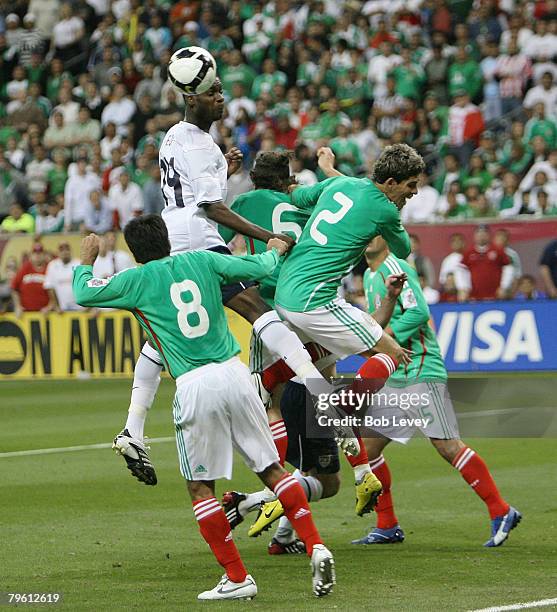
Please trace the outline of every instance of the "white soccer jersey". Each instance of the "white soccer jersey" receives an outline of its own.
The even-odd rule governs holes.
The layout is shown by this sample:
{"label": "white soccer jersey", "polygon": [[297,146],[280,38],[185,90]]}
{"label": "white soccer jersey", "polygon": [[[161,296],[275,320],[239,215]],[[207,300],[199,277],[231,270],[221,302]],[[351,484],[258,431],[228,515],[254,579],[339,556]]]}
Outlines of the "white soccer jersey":
{"label": "white soccer jersey", "polygon": [[226,200],[227,190],[227,163],[223,154],[210,135],[196,126],[182,120],[167,132],[159,151],[159,159],[161,170],[161,183],[165,204],[162,215],[168,229],[172,253],[205,249],[225,245],[217,229],[217,223],[207,217],[202,204]]}

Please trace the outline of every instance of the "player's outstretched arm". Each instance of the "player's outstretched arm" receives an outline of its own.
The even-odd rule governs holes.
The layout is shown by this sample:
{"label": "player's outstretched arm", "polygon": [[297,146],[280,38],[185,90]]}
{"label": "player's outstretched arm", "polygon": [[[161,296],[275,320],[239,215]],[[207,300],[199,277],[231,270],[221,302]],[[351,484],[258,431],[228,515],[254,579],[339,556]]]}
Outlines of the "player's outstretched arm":
{"label": "player's outstretched arm", "polygon": [[[280,251],[276,248],[272,248],[261,255],[234,256],[224,255],[208,251],[204,251],[202,256],[207,258],[209,264],[213,270],[219,277],[221,284],[226,284],[243,280],[260,280],[272,274],[274,271],[280,259]],[[284,241],[276,240],[284,245]],[[270,243],[275,242],[272,239]]]}
{"label": "player's outstretched arm", "polygon": [[128,309],[132,308],[136,305],[137,293],[140,289],[137,282],[137,268],[131,268],[106,279],[94,278],[92,268],[98,254],[99,246],[99,238],[94,233],[83,239],[81,247],[81,265],[77,266],[74,271],[72,287],[76,301],[80,305],[88,307],[92,306]]}
{"label": "player's outstretched arm", "polygon": [[339,177],[332,177],[311,186],[294,186],[291,192],[292,202],[296,207],[304,209],[310,209],[314,207],[325,188],[330,185],[332,181]]}
{"label": "player's outstretched arm", "polygon": [[429,322],[430,316],[430,312],[422,291],[417,276],[414,272],[408,274],[408,280],[399,298],[404,310],[402,316],[391,323],[391,329],[393,334],[400,344],[404,344],[420,327]]}
{"label": "player's outstretched arm", "polygon": [[[248,221],[244,218],[228,208],[222,201],[209,204],[203,204],[207,217],[221,225],[245,236],[260,240],[266,243],[276,235],[261,227]],[[295,242],[288,237],[283,238],[291,247]]]}
{"label": "player's outstretched arm", "polygon": [[388,203],[385,206],[378,223],[380,235],[385,239],[391,252],[397,257],[401,259],[405,259],[410,255],[411,247],[409,235],[401,223],[399,212],[394,204]]}

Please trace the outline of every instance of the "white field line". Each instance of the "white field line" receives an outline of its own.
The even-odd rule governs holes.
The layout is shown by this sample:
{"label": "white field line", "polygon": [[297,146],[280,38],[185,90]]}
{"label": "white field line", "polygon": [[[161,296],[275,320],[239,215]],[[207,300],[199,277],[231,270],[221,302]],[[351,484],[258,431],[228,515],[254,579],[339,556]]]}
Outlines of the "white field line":
{"label": "white field line", "polygon": [[546,599],[535,601],[514,604],[473,610],[469,612],[501,612],[533,608],[552,606],[557,606],[557,598],[553,598],[551,599]]}
{"label": "white field line", "polygon": [[[112,447],[112,443],[101,443],[95,444],[74,446],[54,448],[36,449],[0,453],[0,459],[4,458],[26,456],[52,454],[90,450],[103,449],[108,449]],[[157,443],[162,443],[174,441],[175,437],[162,437],[158,438],[148,438],[148,444]]]}

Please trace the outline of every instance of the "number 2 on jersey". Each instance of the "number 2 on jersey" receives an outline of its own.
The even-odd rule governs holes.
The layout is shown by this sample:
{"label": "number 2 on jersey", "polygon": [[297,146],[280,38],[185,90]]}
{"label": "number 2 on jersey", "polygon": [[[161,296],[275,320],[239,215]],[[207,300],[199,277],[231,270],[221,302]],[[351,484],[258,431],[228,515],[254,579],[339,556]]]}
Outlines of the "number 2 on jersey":
{"label": "number 2 on jersey", "polygon": [[333,198],[341,207],[337,212],[326,210],[321,211],[315,218],[310,229],[310,236],[319,244],[323,246],[328,243],[328,238],[317,226],[322,222],[330,224],[336,224],[346,215],[353,205],[353,200],[341,192],[334,193]]}
{"label": "number 2 on jersey", "polygon": [[[170,296],[173,303],[178,311],[177,318],[179,327],[183,335],[187,338],[191,339],[199,337],[207,333],[209,326],[209,317],[207,312],[201,303],[202,297],[198,286],[193,280],[185,280],[178,283],[173,283],[170,288]],[[181,296],[184,292],[189,292],[192,298],[190,302],[184,302]],[[190,323],[190,316],[195,314],[197,315],[198,322],[194,324]]]}
{"label": "number 2 on jersey", "polygon": [[[175,168],[175,159],[173,157],[168,160],[161,157],[160,160],[161,176],[164,183],[174,189],[174,193],[175,205],[180,208],[184,208],[184,204],[182,194],[182,187],[179,174]],[[162,192],[165,202],[165,206],[169,206],[169,202],[162,188]]]}

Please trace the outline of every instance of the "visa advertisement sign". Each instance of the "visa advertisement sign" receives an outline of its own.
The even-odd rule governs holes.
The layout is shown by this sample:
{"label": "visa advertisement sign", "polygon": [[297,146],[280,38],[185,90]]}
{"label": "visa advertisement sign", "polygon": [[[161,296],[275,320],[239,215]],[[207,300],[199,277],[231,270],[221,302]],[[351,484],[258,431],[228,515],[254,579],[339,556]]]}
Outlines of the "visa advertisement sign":
{"label": "visa advertisement sign", "polygon": [[[449,372],[514,371],[530,371],[557,370],[557,301],[542,300],[533,302],[494,302],[478,304],[437,304],[430,307],[439,343]],[[351,357],[337,364],[339,373],[355,372],[362,359]]]}

